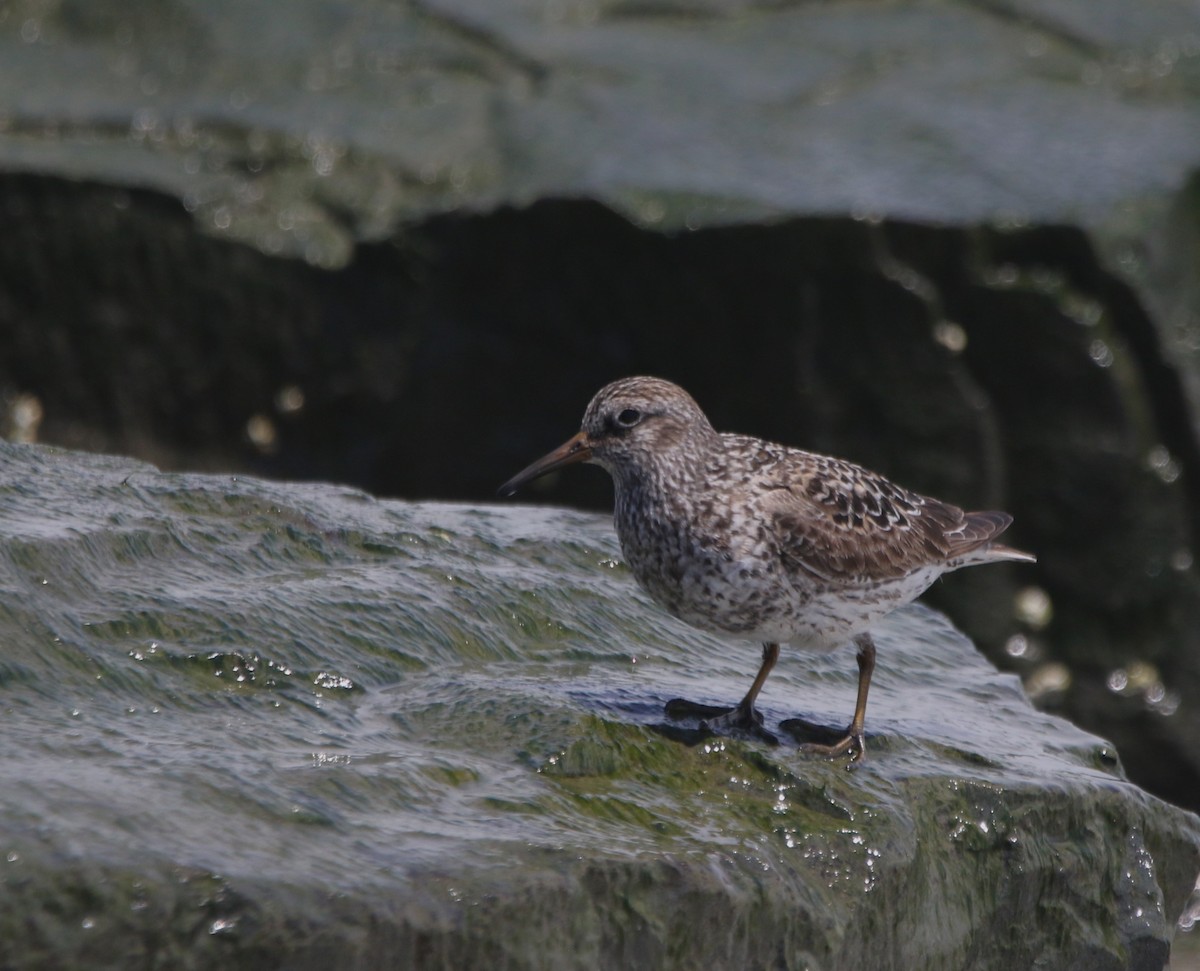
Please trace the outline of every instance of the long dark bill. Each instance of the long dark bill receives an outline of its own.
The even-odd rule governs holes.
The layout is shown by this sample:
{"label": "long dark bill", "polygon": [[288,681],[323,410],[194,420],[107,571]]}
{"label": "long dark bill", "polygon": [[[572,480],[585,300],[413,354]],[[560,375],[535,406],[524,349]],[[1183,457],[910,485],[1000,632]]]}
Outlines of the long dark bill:
{"label": "long dark bill", "polygon": [[498,495],[502,497],[511,496],[524,484],[559,468],[589,459],[592,453],[591,448],[582,430],[558,448],[534,462],[498,488]]}

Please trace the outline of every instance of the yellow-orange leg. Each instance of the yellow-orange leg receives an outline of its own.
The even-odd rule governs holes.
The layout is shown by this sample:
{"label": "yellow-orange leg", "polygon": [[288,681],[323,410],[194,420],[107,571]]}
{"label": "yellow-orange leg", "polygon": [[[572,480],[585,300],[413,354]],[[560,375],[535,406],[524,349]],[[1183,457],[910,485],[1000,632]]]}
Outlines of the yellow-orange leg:
{"label": "yellow-orange leg", "polygon": [[777,744],[777,738],[763,728],[763,718],[755,706],[755,702],[767,678],[778,660],[780,648],[778,643],[764,643],[761,666],[750,688],[742,700],[734,708],[722,708],[694,703],[683,699],[673,699],[666,704],[666,713],[671,717],[699,717],[705,720],[702,724],[706,727],[714,729],[735,729],[754,735],[772,744]]}
{"label": "yellow-orange leg", "polygon": [[802,746],[802,750],[835,756],[850,752],[851,762],[862,762],[866,760],[864,728],[867,701],[871,680],[875,665],[876,649],[869,633],[864,633],[855,637],[854,641],[858,649],[856,656],[859,670],[857,699],[853,720],[848,728],[846,737],[830,745],[808,743]]}
{"label": "yellow-orange leg", "polygon": [[[778,643],[765,643],[763,646],[761,666],[748,692],[734,710],[744,710],[748,712],[754,712],[754,704],[767,678],[778,660],[780,648]],[[761,715],[758,721],[761,725]]]}

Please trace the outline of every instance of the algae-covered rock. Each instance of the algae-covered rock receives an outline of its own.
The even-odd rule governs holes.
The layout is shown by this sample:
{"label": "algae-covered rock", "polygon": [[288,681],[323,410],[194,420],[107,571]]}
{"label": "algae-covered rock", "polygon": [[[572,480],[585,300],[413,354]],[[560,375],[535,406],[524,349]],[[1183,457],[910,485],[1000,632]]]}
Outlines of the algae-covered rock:
{"label": "algae-covered rock", "polygon": [[[870,761],[860,767],[663,724],[662,702],[678,694],[716,702],[738,697],[756,664],[757,647],[719,641],[677,624],[644,599],[625,572],[605,518],[546,509],[381,502],[342,487],[275,484],[229,476],[165,475],[146,465],[31,446],[0,446],[0,699],[8,751],[0,767],[0,965],[11,967],[801,968],[822,969],[1160,968],[1200,862],[1200,824],[1128,783],[1109,744],[1029,707],[1015,677],[998,673],[941,616],[914,606],[878,628],[880,658],[868,721]],[[801,713],[836,724],[849,716],[856,672],[849,652],[815,657],[789,650],[763,693],[769,722]]]}

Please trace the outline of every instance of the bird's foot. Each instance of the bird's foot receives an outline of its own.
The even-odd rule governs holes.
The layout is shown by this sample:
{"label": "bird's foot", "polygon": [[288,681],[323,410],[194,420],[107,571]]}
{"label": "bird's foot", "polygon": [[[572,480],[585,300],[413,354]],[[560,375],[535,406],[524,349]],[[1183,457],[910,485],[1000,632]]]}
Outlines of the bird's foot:
{"label": "bird's foot", "polygon": [[778,738],[763,727],[763,717],[755,707],[740,704],[732,708],[706,705],[680,699],[673,699],[665,705],[666,714],[673,719],[695,718],[700,720],[700,729],[717,733],[728,733],[747,736],[772,745],[778,745]]}
{"label": "bird's foot", "polygon": [[848,734],[838,742],[830,745],[815,743],[809,743],[801,745],[801,751],[824,755],[830,758],[834,758],[849,753],[849,764],[854,765],[862,764],[867,760],[864,734],[858,733],[856,734]]}
{"label": "bird's foot", "polygon": [[843,729],[836,729],[798,718],[794,718],[783,722],[780,727],[798,742],[802,751],[834,758],[849,753],[851,764],[860,764],[866,761],[865,735],[861,730],[855,731],[853,726]]}

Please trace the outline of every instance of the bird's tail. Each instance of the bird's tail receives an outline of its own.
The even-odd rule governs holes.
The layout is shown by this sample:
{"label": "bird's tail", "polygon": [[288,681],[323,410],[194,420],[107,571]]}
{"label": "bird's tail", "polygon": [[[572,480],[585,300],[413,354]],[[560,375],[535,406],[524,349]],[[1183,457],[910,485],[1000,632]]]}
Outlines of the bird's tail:
{"label": "bird's tail", "polygon": [[1013,521],[1009,514],[998,511],[965,512],[962,522],[945,534],[951,545],[951,555],[961,566],[991,562],[1004,561],[1037,562],[1034,555],[994,541]]}

